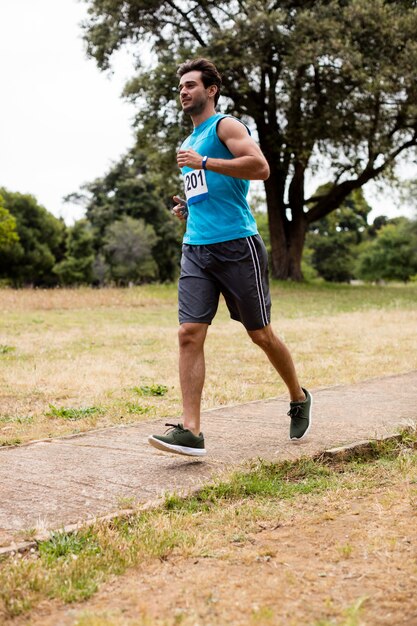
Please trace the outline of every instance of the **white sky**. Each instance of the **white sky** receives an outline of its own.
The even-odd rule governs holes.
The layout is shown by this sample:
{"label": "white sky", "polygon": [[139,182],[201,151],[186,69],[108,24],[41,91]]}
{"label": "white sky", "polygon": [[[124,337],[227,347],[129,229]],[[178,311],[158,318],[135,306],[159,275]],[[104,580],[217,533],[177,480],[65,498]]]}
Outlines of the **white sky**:
{"label": "white sky", "polygon": [[[133,106],[123,101],[120,96],[124,84],[134,71],[127,54],[119,54],[113,66],[114,72],[111,76],[98,70],[93,60],[87,59],[80,24],[86,13],[85,4],[77,0],[0,0],[0,185],[12,191],[32,194],[49,211],[70,223],[83,215],[79,206],[63,203],[63,197],[80,189],[81,185],[105,174],[108,170],[133,143],[132,121],[134,114]],[[372,187],[367,186],[364,191],[368,201],[374,208],[371,219],[378,215],[415,214],[412,209],[397,209],[388,193],[378,195]]]}
{"label": "white sky", "polygon": [[63,203],[62,198],[67,194],[78,191],[81,185],[103,175],[133,143],[132,121],[135,109],[119,97],[124,84],[133,71],[126,57],[120,58],[112,76],[98,70],[94,61],[87,58],[79,24],[86,14],[85,5],[77,0],[0,0],[0,185],[12,191],[33,194],[46,209],[70,222],[81,216],[81,208]]}

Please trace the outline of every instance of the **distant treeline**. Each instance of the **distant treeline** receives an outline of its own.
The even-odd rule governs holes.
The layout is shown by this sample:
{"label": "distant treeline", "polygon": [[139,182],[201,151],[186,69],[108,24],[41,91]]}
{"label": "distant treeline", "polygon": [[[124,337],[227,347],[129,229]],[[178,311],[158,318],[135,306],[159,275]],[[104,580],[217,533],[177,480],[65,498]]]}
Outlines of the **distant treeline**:
{"label": "distant treeline", "polygon": [[0,188],[0,280],[2,284],[17,287],[30,285],[48,287],[88,284],[99,286],[114,284],[121,286],[153,281],[165,282],[174,280],[178,272],[181,236],[181,225],[171,214],[167,207],[150,188],[140,188],[140,181],[133,179],[129,189],[119,188],[116,193],[104,190],[97,181],[93,184],[86,210],[86,217],[69,226],[42,207],[32,195],[17,193]]}
{"label": "distant treeline", "polygon": [[[150,185],[146,185],[136,176],[116,188],[104,184],[107,179],[97,181],[89,187],[90,194],[85,217],[69,226],[39,205],[35,197],[0,188],[0,285],[18,287],[30,286],[43,287],[90,285],[96,286],[140,284],[146,282],[168,282],[176,279],[179,271],[179,259],[183,226],[170,213],[168,203],[161,200]],[[334,282],[348,282],[354,279],[370,281],[408,281],[417,278],[417,221],[401,217],[390,219],[380,215],[370,226],[366,220],[371,209],[365,201],[361,190],[356,190],[340,207],[325,218],[313,224],[307,234],[303,258],[303,274],[306,279],[320,278]],[[269,248],[269,232],[266,212],[255,211],[260,232]]]}

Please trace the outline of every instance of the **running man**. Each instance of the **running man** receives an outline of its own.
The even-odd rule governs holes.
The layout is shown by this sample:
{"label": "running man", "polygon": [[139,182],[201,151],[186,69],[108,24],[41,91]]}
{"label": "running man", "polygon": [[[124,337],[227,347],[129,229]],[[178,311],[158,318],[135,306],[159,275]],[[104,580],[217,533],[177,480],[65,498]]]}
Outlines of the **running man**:
{"label": "running man", "polygon": [[300,386],[290,352],[274,332],[270,323],[271,300],[269,291],[267,253],[246,199],[250,180],[266,180],[269,175],[269,165],[247,127],[236,118],[215,112],[221,88],[221,77],[214,64],[204,58],[184,62],[178,69],[180,102],[184,112],[190,115],[194,126],[193,132],[183,143],[177,154],[177,162],[184,177],[186,201],[175,195],[173,212],[181,220],[186,220],[186,230],[183,241],[180,278],[178,290],[179,302],[179,373],[183,404],[182,424],[167,424],[171,429],[164,435],[151,435],[148,440],[151,445],[163,451],[193,456],[206,455],[204,437],[200,429],[201,399],[205,376],[204,345],[208,329],[217,311],[220,293],[224,296],[231,318],[242,323],[252,341],[262,349],[288,388],[290,399],[290,439],[297,442],[306,436],[311,426],[312,395]]}

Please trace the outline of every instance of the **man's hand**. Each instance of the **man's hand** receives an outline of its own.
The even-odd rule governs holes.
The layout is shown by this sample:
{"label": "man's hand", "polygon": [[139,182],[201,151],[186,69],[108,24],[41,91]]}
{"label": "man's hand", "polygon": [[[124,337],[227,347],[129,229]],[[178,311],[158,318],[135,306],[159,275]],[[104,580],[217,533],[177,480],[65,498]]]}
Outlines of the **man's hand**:
{"label": "man's hand", "polygon": [[184,167],[188,167],[192,169],[202,169],[202,162],[203,156],[198,153],[190,148],[186,150],[179,150],[177,154],[177,163],[180,168]]}
{"label": "man's hand", "polygon": [[172,213],[179,219],[182,221],[186,221],[188,216],[188,206],[186,200],[183,199],[177,196],[173,196],[173,199],[176,204],[172,209]]}

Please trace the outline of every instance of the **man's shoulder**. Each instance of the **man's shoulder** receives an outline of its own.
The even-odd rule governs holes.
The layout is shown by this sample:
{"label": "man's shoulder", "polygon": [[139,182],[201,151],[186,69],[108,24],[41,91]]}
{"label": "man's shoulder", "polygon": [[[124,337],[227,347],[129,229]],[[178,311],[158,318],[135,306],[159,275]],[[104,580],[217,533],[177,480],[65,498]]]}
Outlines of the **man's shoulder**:
{"label": "man's shoulder", "polygon": [[250,136],[251,134],[249,127],[241,120],[231,115],[224,114],[219,118],[217,122],[216,129],[220,139],[224,139],[224,137],[231,133],[235,131],[240,133],[244,128]]}

